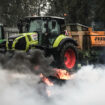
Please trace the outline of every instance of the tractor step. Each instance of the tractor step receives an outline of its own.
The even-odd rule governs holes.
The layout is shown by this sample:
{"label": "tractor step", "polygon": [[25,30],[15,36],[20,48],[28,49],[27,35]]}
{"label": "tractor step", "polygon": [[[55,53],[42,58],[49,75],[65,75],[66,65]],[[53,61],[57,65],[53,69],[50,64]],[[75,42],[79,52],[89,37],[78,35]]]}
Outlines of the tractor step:
{"label": "tractor step", "polygon": [[54,50],[56,48],[44,46],[39,45],[35,45],[35,49],[36,48],[43,50]]}

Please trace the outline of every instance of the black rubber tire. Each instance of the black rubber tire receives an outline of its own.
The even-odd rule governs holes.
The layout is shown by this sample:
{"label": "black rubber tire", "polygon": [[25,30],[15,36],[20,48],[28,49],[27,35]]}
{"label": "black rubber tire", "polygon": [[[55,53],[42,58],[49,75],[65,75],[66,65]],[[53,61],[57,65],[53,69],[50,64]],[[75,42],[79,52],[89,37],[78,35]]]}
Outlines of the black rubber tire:
{"label": "black rubber tire", "polygon": [[[58,59],[59,67],[60,67],[67,70],[71,72],[73,72],[77,71],[77,63],[78,53],[77,49],[75,45],[69,42],[65,43],[61,49],[60,48]],[[75,54],[76,58],[75,66],[71,69],[67,68],[64,62],[65,57],[64,56],[65,53],[68,48],[69,50],[69,48],[73,50]]]}

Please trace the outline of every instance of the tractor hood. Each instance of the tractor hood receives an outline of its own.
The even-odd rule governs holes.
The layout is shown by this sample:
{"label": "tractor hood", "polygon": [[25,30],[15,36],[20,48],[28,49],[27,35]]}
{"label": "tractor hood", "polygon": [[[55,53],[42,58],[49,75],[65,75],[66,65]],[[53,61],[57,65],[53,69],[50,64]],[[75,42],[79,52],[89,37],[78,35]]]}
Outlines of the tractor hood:
{"label": "tractor hood", "polygon": [[10,36],[9,39],[15,39],[22,36],[27,36],[27,35],[31,36],[34,41],[37,40],[38,40],[38,33],[37,32],[33,32],[31,33],[22,33],[15,35]]}
{"label": "tractor hood", "polygon": [[[7,42],[6,43],[7,50],[22,50],[27,51],[31,45],[37,45],[38,43],[38,34],[35,32],[31,33],[22,33],[15,35],[9,37]],[[15,46],[19,45],[18,46],[18,47]],[[20,43],[22,44],[19,44]]]}

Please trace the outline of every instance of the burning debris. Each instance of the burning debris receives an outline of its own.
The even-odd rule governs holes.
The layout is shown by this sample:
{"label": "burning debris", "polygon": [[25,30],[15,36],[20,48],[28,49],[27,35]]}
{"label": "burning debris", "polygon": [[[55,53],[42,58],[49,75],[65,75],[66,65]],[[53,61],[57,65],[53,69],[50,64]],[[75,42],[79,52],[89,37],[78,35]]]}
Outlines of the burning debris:
{"label": "burning debris", "polygon": [[[29,75],[33,75],[33,73],[36,77],[36,75],[40,78],[38,83],[43,83],[45,84],[44,88],[42,85],[39,85],[39,87],[38,91],[40,90],[40,91],[44,89],[47,92],[43,94],[45,94],[48,94],[46,95],[51,96],[52,93],[53,92],[46,88],[48,87],[52,87],[56,84],[60,85],[63,82],[61,81],[69,80],[70,78],[70,73],[65,70],[54,68],[50,66],[50,65],[53,60],[53,58],[52,57],[48,58],[45,58],[43,53],[39,50],[34,50],[36,51],[31,51],[28,56],[26,53],[22,52],[17,52],[12,55],[11,56],[8,52],[5,57],[2,54],[0,62],[2,66],[2,68],[9,71],[10,72],[12,72],[16,74],[14,75],[13,73],[12,77],[15,78],[22,78],[20,79],[24,78],[24,76],[28,74]],[[43,91],[38,93],[42,94],[44,93],[43,92]]]}
{"label": "burning debris", "polygon": [[58,79],[65,80],[69,80],[70,78],[70,74],[67,70],[59,69],[55,69],[57,68],[53,69],[56,71],[56,76]]}
{"label": "burning debris", "polygon": [[48,78],[43,76],[43,74],[40,74],[40,78],[41,77],[43,82],[49,86],[53,86],[54,85],[53,82],[51,82]]}
{"label": "burning debris", "polygon": [[21,73],[30,74],[32,73],[39,76],[40,78],[41,76],[42,81],[49,86],[49,85],[53,85],[53,82],[49,82],[52,81],[48,78],[51,76],[51,77],[55,77],[58,80],[69,80],[70,78],[70,73],[65,70],[54,68],[53,69],[50,65],[53,60],[53,58],[52,57],[48,58],[45,58],[43,52],[39,50],[34,50],[30,51],[29,55],[25,54],[27,53],[21,52],[16,52],[15,54],[11,55],[8,53],[7,52],[6,56],[2,55],[1,58],[0,62],[2,66],[3,69],[8,69],[9,71]]}

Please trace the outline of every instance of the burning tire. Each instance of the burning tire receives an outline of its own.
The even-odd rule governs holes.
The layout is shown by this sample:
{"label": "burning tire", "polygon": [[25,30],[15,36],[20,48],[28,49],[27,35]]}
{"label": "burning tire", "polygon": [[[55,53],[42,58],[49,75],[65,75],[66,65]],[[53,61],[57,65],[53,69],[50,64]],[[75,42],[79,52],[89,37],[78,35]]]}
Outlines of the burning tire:
{"label": "burning tire", "polygon": [[75,46],[71,43],[67,43],[61,48],[59,57],[60,63],[61,66],[62,64],[62,67],[72,72],[73,71],[75,71],[75,68],[77,64],[77,50],[76,46]]}

